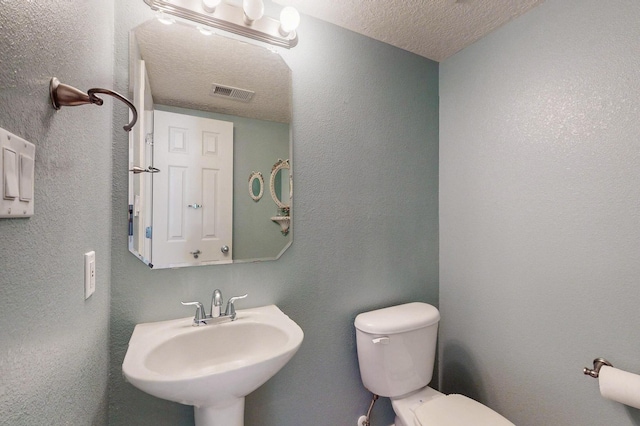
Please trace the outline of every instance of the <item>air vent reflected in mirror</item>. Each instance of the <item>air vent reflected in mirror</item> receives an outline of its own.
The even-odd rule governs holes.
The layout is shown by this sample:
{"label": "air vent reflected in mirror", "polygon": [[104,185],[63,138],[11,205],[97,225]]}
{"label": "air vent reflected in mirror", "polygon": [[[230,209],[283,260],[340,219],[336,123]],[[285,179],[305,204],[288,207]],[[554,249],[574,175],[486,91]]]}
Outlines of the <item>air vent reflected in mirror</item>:
{"label": "air vent reflected in mirror", "polygon": [[211,96],[222,97],[236,100],[244,102],[250,102],[255,92],[248,90],[213,83],[211,87],[210,94]]}

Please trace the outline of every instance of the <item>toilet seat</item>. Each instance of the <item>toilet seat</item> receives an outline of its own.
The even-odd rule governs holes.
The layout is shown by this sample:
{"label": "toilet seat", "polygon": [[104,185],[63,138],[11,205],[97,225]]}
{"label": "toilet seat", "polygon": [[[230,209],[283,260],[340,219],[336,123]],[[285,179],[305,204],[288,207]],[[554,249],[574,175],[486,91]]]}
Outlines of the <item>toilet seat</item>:
{"label": "toilet seat", "polygon": [[472,399],[460,394],[452,394],[433,399],[421,405],[415,409],[415,426],[421,426],[516,426],[496,412]]}

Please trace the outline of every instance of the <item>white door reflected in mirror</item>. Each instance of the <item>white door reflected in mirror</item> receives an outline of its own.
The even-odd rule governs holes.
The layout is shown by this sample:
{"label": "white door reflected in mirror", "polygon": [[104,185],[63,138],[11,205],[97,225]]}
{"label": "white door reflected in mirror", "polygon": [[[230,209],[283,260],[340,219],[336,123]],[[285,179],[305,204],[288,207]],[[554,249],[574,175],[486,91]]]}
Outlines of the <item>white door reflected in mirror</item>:
{"label": "white door reflected in mirror", "polygon": [[[217,120],[156,110],[154,114],[154,165],[163,172],[153,175],[153,200],[154,224],[151,262],[154,268],[174,267],[189,264],[230,263],[232,254],[233,204],[232,186],[233,182],[233,123]],[[223,246],[230,247],[225,253],[219,249]]]}

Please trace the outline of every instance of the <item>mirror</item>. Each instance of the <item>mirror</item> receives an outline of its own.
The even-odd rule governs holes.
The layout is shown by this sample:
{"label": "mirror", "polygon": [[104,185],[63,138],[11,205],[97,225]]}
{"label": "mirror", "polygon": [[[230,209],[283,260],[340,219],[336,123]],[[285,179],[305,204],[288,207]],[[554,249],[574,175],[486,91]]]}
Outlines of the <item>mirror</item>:
{"label": "mirror", "polygon": [[262,198],[264,190],[264,179],[262,173],[253,171],[249,178],[249,192],[250,196],[254,201],[258,202]]}
{"label": "mirror", "polygon": [[[153,269],[271,260],[279,258],[292,242],[290,219],[291,172],[289,161],[291,154],[291,71],[280,55],[267,48],[215,34],[204,35],[194,26],[180,21],[168,26],[152,19],[130,31],[130,95],[140,114],[139,123],[130,134],[129,169],[138,171],[129,175],[129,251]],[[264,190],[264,173],[272,177],[274,198],[262,197]],[[287,219],[286,234],[281,223],[273,220],[274,215]],[[282,163],[276,177],[271,173],[275,163]],[[248,175],[250,197],[246,196]],[[138,172],[156,168],[159,172]]]}
{"label": "mirror", "polygon": [[278,162],[273,166],[270,179],[270,190],[273,201],[278,206],[280,210],[284,209],[288,211],[290,204],[290,200],[292,196],[292,186],[290,183],[289,164],[289,160],[278,160]]}
{"label": "mirror", "polygon": [[290,208],[293,188],[290,170],[289,160],[284,160],[280,159],[273,166],[270,178],[270,190],[273,201],[278,206],[277,215],[270,219],[281,226],[281,231],[282,235],[287,236],[290,230]]}

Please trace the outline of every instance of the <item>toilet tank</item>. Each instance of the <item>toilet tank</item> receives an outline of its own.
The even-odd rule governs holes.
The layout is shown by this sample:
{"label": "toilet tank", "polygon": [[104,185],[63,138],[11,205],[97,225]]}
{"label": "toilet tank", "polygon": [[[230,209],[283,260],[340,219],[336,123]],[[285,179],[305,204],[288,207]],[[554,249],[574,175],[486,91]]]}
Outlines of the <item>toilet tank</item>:
{"label": "toilet tank", "polygon": [[371,393],[387,397],[398,397],[425,387],[431,380],[434,366],[438,323],[440,316],[436,307],[425,303],[413,302],[359,314],[355,320],[357,351],[361,377],[364,385]]}

